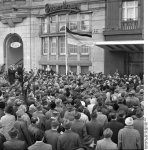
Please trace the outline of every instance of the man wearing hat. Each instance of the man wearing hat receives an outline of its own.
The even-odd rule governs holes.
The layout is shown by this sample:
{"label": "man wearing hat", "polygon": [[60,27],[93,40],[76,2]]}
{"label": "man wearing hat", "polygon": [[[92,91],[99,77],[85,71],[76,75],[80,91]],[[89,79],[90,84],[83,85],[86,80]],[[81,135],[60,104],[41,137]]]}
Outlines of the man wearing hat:
{"label": "man wearing hat", "polygon": [[130,90],[128,97],[126,99],[126,103],[128,107],[137,106],[141,105],[140,104],[140,103],[139,99],[135,96],[135,92],[133,89],[131,92]]}
{"label": "man wearing hat", "polygon": [[133,124],[133,118],[131,117],[129,117],[125,119],[125,122],[126,126],[122,129],[119,130],[118,137],[118,149],[121,150],[126,149],[130,150],[134,150],[141,149],[141,143],[140,134],[138,130],[134,129]]}
{"label": "man wearing hat", "polygon": [[23,111],[20,109],[20,110],[16,112],[17,118],[17,119],[14,124],[14,126],[18,131],[18,139],[21,140],[25,141],[28,146],[30,146],[32,144],[31,137],[30,137],[27,124],[22,118]]}
{"label": "man wearing hat", "polygon": [[128,111],[128,106],[124,104],[124,98],[122,96],[118,98],[118,103],[119,109],[118,107],[118,112],[121,110],[125,111],[126,114]]}
{"label": "man wearing hat", "polygon": [[73,132],[72,130],[71,132],[71,122],[69,120],[65,120],[63,124],[64,128],[65,128],[65,132],[60,136],[59,137],[57,145],[57,150],[71,150],[77,147],[80,147],[80,138],[78,134]]}
{"label": "man wearing hat", "polygon": [[141,88],[138,94],[137,92],[137,97],[138,97],[140,102],[144,100],[144,90],[142,89]]}
{"label": "man wearing hat", "polygon": [[12,128],[8,133],[11,139],[5,142],[4,142],[3,146],[4,150],[26,150],[27,149],[27,145],[26,145],[25,141],[18,140],[17,138],[18,134],[18,130],[16,128]]}

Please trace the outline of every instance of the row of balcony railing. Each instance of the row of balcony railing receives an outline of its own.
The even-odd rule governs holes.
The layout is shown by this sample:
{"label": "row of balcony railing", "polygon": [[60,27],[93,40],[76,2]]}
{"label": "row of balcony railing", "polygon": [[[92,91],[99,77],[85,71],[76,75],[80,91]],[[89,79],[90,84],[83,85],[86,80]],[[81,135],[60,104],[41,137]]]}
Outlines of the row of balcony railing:
{"label": "row of balcony railing", "polygon": [[138,20],[129,20],[127,21],[121,21],[121,25],[117,27],[111,26],[113,25],[110,26],[108,26],[103,30],[108,31],[114,30],[119,31],[126,31],[135,30],[141,28],[140,26],[139,28],[139,25]]}

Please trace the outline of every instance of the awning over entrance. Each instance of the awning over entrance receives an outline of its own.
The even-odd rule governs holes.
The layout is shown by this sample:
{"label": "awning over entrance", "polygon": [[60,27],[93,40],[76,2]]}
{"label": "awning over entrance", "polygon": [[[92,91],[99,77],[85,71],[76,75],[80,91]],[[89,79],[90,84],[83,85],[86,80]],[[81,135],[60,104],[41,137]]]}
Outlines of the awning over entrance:
{"label": "awning over entrance", "polygon": [[135,52],[143,52],[144,50],[144,41],[142,40],[138,40],[136,41],[108,41],[96,42],[95,45],[105,49],[105,50],[114,51],[120,51]]}

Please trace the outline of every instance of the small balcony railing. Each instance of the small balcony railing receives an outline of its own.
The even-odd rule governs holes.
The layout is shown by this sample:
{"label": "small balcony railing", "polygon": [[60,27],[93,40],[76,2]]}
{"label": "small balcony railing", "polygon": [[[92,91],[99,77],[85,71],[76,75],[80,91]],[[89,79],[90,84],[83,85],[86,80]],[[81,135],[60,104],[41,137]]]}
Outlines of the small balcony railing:
{"label": "small balcony railing", "polygon": [[122,21],[121,24],[121,29],[124,30],[133,30],[138,29],[138,20],[129,20],[125,21]]}

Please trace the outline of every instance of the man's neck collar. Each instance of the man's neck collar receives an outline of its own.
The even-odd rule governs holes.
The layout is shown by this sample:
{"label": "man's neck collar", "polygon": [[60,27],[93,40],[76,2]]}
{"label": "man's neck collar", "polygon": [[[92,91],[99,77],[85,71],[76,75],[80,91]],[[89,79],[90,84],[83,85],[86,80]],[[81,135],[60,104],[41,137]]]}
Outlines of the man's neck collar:
{"label": "man's neck collar", "polygon": [[42,143],[44,141],[40,140],[42,141],[36,141],[36,143]]}

